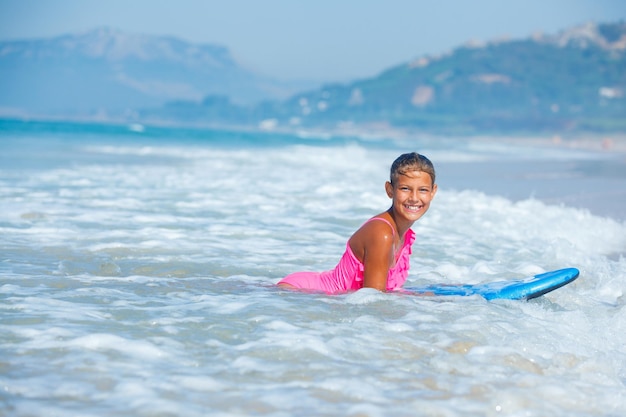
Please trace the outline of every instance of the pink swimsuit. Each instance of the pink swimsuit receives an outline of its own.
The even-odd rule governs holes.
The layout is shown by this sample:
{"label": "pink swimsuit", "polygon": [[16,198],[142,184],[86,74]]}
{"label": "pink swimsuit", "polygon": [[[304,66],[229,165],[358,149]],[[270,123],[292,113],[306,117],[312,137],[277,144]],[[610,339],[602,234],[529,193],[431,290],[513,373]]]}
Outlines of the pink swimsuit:
{"label": "pink swimsuit", "polygon": [[[346,250],[338,264],[333,270],[322,272],[296,272],[285,277],[278,284],[288,284],[300,289],[305,289],[315,291],[322,291],[331,294],[357,290],[363,287],[363,277],[364,265],[353,253],[348,241]],[[407,278],[410,264],[411,246],[415,239],[415,234],[410,228],[406,233],[403,245],[393,267],[389,270],[387,282],[387,290],[396,290],[402,287]],[[395,236],[395,229],[387,219],[374,217],[367,221],[379,220],[386,222],[392,229]]]}

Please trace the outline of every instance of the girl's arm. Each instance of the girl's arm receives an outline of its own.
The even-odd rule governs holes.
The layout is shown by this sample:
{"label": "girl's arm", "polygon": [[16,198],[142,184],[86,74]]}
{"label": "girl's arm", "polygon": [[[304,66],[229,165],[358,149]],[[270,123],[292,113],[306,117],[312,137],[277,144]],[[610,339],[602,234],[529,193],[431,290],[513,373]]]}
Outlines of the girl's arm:
{"label": "girl's arm", "polygon": [[[393,262],[393,247],[394,235],[392,230],[386,223],[376,221],[367,224],[353,236],[354,242],[351,240],[350,244],[355,255],[361,259],[364,266],[363,288],[374,288],[381,291],[386,291],[388,274]],[[361,249],[355,252],[355,246]]]}

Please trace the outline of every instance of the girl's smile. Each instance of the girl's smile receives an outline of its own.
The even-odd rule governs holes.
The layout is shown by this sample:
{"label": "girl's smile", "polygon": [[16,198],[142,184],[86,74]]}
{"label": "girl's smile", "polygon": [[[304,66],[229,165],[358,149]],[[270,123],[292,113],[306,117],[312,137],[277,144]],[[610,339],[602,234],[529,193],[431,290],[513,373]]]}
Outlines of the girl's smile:
{"label": "girl's smile", "polygon": [[405,174],[399,175],[394,183],[387,182],[386,186],[387,194],[392,200],[392,208],[395,216],[404,217],[406,221],[411,223],[417,220],[426,213],[432,200],[436,194],[437,186],[433,183],[430,175],[422,171],[410,171]]}

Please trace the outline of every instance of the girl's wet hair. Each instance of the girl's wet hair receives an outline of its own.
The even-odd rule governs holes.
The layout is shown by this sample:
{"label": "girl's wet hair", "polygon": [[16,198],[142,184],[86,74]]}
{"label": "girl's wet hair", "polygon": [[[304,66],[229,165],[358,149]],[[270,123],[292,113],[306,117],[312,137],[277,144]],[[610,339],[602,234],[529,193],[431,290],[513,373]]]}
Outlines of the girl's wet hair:
{"label": "girl's wet hair", "polygon": [[401,154],[393,163],[390,170],[390,182],[393,184],[395,180],[397,180],[400,175],[403,175],[411,171],[421,171],[430,175],[432,180],[433,185],[435,182],[435,169],[431,161],[425,156],[415,152]]}

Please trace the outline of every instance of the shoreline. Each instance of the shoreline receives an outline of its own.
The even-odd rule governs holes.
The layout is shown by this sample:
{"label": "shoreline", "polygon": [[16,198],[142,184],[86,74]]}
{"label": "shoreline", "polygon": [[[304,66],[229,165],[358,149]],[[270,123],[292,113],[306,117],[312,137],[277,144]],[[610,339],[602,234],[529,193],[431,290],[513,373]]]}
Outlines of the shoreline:
{"label": "shoreline", "polygon": [[404,141],[420,139],[435,140],[439,139],[452,140],[475,141],[490,143],[508,143],[525,146],[578,149],[608,152],[626,153],[626,132],[607,132],[603,133],[585,132],[547,132],[525,133],[516,132],[502,133],[479,133],[463,135],[458,135],[398,128],[382,123],[365,124],[361,126],[341,126],[333,128],[310,128],[277,126],[269,128],[258,126],[228,125],[205,123],[183,123],[164,120],[130,120],[113,118],[65,117],[27,115],[15,116],[0,114],[0,120],[28,123],[62,123],[95,124],[124,127],[136,126],[162,128],[181,128],[232,131],[230,132],[272,133],[314,137],[355,137],[367,140],[393,140]]}

